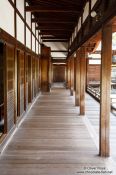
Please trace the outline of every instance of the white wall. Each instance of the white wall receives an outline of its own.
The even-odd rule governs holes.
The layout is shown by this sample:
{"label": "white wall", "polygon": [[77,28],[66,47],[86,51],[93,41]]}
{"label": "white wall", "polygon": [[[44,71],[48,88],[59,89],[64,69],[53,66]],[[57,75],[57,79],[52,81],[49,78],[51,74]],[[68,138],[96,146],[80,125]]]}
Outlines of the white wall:
{"label": "white wall", "polygon": [[35,38],[32,34],[32,49],[35,53]]}
{"label": "white wall", "polygon": [[8,1],[9,0],[0,0],[0,28],[1,28],[11,35],[14,36],[14,10]]}
{"label": "white wall", "polygon": [[97,1],[98,0],[92,0],[91,3],[91,10],[93,7]]}
{"label": "white wall", "polygon": [[68,46],[69,45],[65,42],[45,42],[44,44],[49,47],[51,47],[51,50],[67,50]]}
{"label": "white wall", "polygon": [[84,9],[83,18],[83,23],[85,21],[89,14],[89,2],[87,2]]}
{"label": "white wall", "polygon": [[[0,0],[0,28],[1,28],[14,37],[15,36],[14,25],[14,9],[8,1],[9,0]],[[17,40],[21,42],[23,45],[24,43],[24,24],[22,20],[19,16],[18,13],[16,17],[17,19]],[[31,49],[31,33],[29,29],[26,26],[26,46]],[[17,7],[23,17],[24,17],[24,0],[15,0],[17,1],[16,4],[17,2]],[[26,21],[30,28],[31,28],[31,14],[32,13],[28,12],[26,14]],[[35,38],[33,36],[32,41],[33,41],[32,45],[33,49],[32,49],[35,53]],[[33,31],[35,35],[35,23],[33,23]],[[36,44],[37,44],[36,48],[37,50],[37,54],[38,52],[38,41]],[[13,0],[12,0],[13,2],[15,1]]]}
{"label": "white wall", "polygon": [[[31,49],[31,34],[30,30],[26,27],[26,46]],[[31,14],[32,13],[28,12],[26,14],[26,21],[30,28],[31,28]]]}
{"label": "white wall", "polygon": [[16,0],[16,2],[17,8],[23,17],[24,17],[24,0]]}
{"label": "white wall", "polygon": [[32,13],[28,12],[26,14],[26,21],[30,28],[31,28],[31,14]]}
{"label": "white wall", "polygon": [[78,30],[80,30],[81,26],[81,16],[79,19],[78,26]]}
{"label": "white wall", "polygon": [[24,44],[24,24],[20,17],[17,15],[17,40]]}
{"label": "white wall", "polygon": [[101,60],[89,60],[89,64],[93,64],[91,65],[95,64],[99,64],[97,65],[101,64]]}
{"label": "white wall", "polygon": [[35,35],[35,23],[32,23],[32,30]]}
{"label": "white wall", "polygon": [[[52,49],[50,50],[57,50],[55,51],[62,50],[67,50],[68,48],[68,44],[65,42],[45,42],[44,44],[49,47]],[[66,57],[66,53],[64,52],[52,52],[51,55],[53,57]]]}
{"label": "white wall", "polygon": [[36,41],[36,52],[38,55],[38,41]]}
{"label": "white wall", "polygon": [[31,34],[30,30],[26,27],[26,46],[31,49]]}

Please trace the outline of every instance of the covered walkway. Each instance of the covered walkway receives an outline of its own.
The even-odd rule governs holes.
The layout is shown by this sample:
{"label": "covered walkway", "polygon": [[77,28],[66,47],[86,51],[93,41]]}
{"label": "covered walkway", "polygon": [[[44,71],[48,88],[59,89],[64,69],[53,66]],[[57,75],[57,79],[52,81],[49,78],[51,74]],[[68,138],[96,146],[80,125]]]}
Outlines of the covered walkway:
{"label": "covered walkway", "polygon": [[101,171],[106,171],[106,174],[115,174],[114,166],[110,158],[102,158],[98,156],[98,151],[94,142],[85,124],[82,115],[80,118],[78,108],[74,104],[74,99],[70,95],[69,91],[64,88],[57,87],[53,87],[50,93],[43,94],[38,98],[30,111],[27,115],[22,123],[19,127],[12,139],[6,148],[3,152],[0,157],[0,172],[2,172],[2,175],[69,175],[84,174],[88,175],[92,173],[99,174],[94,171],[100,171],[99,175],[102,174]]}
{"label": "covered walkway", "polygon": [[[90,127],[92,127],[94,134],[95,132],[94,136],[97,147],[99,143],[98,144],[99,138],[98,140],[99,136],[99,120],[100,120],[99,116],[100,110],[100,106],[99,102],[98,102],[88,94],[86,94],[86,116],[89,121],[90,125]],[[115,129],[116,121],[116,116],[114,114],[110,113],[110,152],[112,157],[115,161],[116,163],[116,127]]]}

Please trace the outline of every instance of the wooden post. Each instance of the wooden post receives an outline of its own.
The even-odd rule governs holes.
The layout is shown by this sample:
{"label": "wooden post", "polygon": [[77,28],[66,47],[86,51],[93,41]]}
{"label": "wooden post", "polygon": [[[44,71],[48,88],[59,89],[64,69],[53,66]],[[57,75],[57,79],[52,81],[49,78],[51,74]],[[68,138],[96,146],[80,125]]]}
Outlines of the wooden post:
{"label": "wooden post", "polygon": [[76,84],[75,97],[75,106],[79,106],[80,104],[80,60],[79,53],[77,50],[76,57],[76,75],[75,73],[76,79]]}
{"label": "wooden post", "polygon": [[68,72],[68,88],[70,89],[71,84],[70,79],[70,70],[71,72],[70,67],[70,59],[67,60]]}
{"label": "wooden post", "polygon": [[110,124],[110,98],[111,74],[111,70],[112,52],[112,27],[107,25],[104,25],[102,29],[102,51],[101,68],[101,95],[100,112],[100,149],[100,156],[107,157],[109,156],[110,152],[110,147],[109,134],[110,128],[109,130]]}
{"label": "wooden post", "polygon": [[50,72],[49,74],[50,70],[50,63],[51,55],[50,57],[51,51],[50,47],[42,46],[41,51],[41,88],[42,92],[49,92],[50,90],[50,85],[49,87],[50,83]]}
{"label": "wooden post", "polygon": [[89,59],[86,59],[86,90],[87,92],[88,82],[89,84],[88,79],[88,71],[89,63]]}
{"label": "wooden post", "polygon": [[85,49],[83,46],[80,50],[80,115],[85,115],[85,86],[86,72],[86,54]]}
{"label": "wooden post", "polygon": [[70,77],[71,82],[70,95],[73,96],[74,88],[74,57],[71,57],[70,64],[71,70],[70,74],[71,78]]}
{"label": "wooden post", "polygon": [[66,89],[68,89],[68,63],[66,63],[66,71],[65,75],[66,79],[65,82],[66,80]]}

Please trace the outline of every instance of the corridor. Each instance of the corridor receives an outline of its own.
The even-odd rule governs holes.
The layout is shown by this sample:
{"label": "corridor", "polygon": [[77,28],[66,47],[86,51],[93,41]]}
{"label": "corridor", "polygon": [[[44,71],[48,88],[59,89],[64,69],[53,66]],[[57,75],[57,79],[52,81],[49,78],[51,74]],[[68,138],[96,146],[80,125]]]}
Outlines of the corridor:
{"label": "corridor", "polygon": [[45,93],[39,96],[35,103],[19,127],[6,148],[3,152],[0,157],[0,174],[3,175],[74,175],[78,174],[79,175],[84,174],[88,175],[92,173],[99,174],[94,172],[98,170],[101,175],[103,170],[107,172],[104,174],[115,174],[115,170],[113,169],[113,165],[111,159],[106,158],[102,158],[98,156],[98,151],[92,138],[83,121],[83,115],[81,118],[79,115],[78,108],[74,104],[74,99],[70,95],[69,91],[62,87],[56,87],[54,86],[50,93]]}

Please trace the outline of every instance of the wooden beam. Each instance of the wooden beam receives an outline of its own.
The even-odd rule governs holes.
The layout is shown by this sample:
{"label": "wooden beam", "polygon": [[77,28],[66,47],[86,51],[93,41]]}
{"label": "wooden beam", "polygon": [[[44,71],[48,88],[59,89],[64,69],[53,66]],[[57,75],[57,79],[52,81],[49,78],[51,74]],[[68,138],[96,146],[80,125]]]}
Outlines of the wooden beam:
{"label": "wooden beam", "polygon": [[69,51],[65,50],[51,50],[51,52],[62,52],[67,53]]}
{"label": "wooden beam", "polygon": [[77,21],[73,21],[67,20],[68,21],[59,20],[55,19],[57,20],[50,19],[46,19],[42,20],[38,18],[32,18],[32,21],[33,23],[38,22],[40,24],[52,24],[50,23],[55,24],[75,24],[76,22]]}
{"label": "wooden beam", "polygon": [[62,33],[59,29],[59,31],[52,30],[54,31],[45,30],[41,30],[43,31],[39,32],[39,35],[48,35],[59,36],[70,37],[70,33],[67,31],[62,31]]}
{"label": "wooden beam", "polygon": [[80,52],[80,115],[85,115],[85,87],[86,73],[86,55],[85,48],[83,47],[81,47]]}
{"label": "wooden beam", "polygon": [[68,40],[66,38],[65,40],[61,39],[56,39],[52,40],[53,39],[49,40],[43,40],[43,42],[68,42]]}
{"label": "wooden beam", "polygon": [[76,84],[75,97],[75,106],[79,106],[80,104],[80,58],[79,51],[77,51],[76,56]]}
{"label": "wooden beam", "polygon": [[54,37],[56,36],[43,36],[40,38],[46,40],[49,39],[64,39],[65,41],[66,37],[60,36],[61,35]]}
{"label": "wooden beam", "polygon": [[67,58],[65,57],[51,57],[56,60],[59,59],[65,60]]}
{"label": "wooden beam", "polygon": [[66,63],[66,59],[52,59],[52,63]]}
{"label": "wooden beam", "polygon": [[100,147],[99,145],[100,156],[107,157],[110,155],[110,143],[109,139],[110,125],[110,95],[111,77],[111,72],[112,54],[112,27],[107,25],[104,25],[102,29],[102,50],[101,67],[101,91],[100,89],[101,94],[100,111]]}
{"label": "wooden beam", "polygon": [[60,27],[54,26],[49,26],[43,27],[45,26],[40,26],[36,27],[36,30],[40,30],[49,31],[72,31],[73,28],[71,27],[72,28],[69,27],[65,28],[67,27],[58,26]]}
{"label": "wooden beam", "polygon": [[49,17],[44,17],[38,16],[40,17],[36,17],[32,18],[32,22],[37,22],[42,24],[43,23],[68,23],[72,24],[73,23],[77,23],[77,19],[76,18],[71,20],[68,18],[64,16],[63,19],[60,19],[60,18],[56,16],[54,17],[55,16]]}
{"label": "wooden beam", "polygon": [[79,14],[80,12],[80,10],[78,9],[71,8],[65,7],[61,8],[63,7],[57,8],[59,7],[55,8],[57,7],[52,8],[54,7],[47,7],[43,6],[45,7],[37,6],[27,6],[26,8],[26,12],[33,12],[48,13],[71,13],[75,14],[73,13]]}

